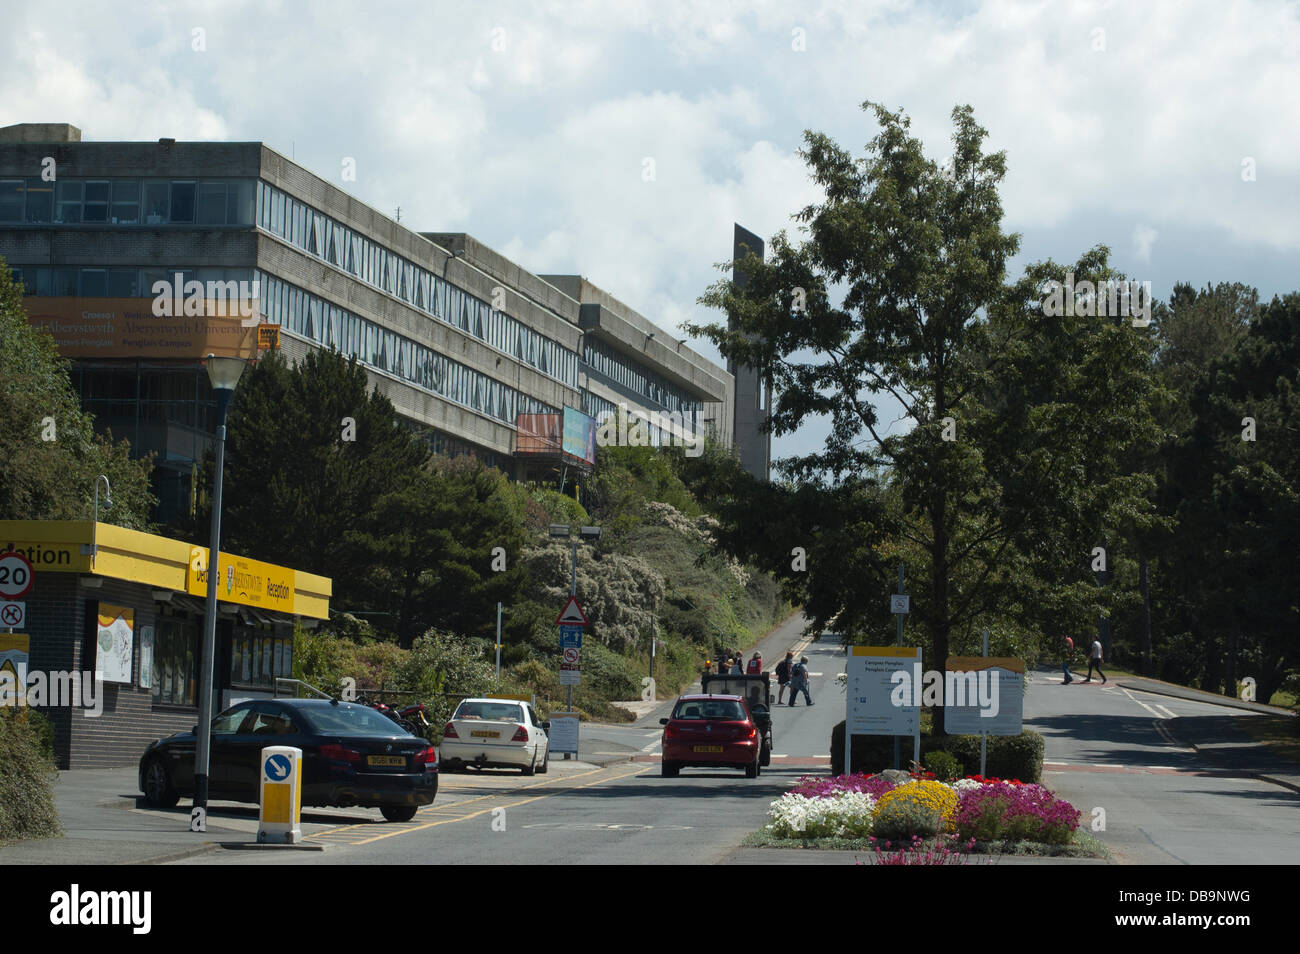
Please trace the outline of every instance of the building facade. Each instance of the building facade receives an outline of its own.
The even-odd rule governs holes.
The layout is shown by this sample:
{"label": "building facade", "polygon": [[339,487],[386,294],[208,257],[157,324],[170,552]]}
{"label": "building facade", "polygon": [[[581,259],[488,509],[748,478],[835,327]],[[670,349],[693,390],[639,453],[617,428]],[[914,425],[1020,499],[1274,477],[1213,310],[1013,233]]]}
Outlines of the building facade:
{"label": "building facade", "polygon": [[[735,444],[735,378],[579,275],[534,275],[463,233],[414,232],[261,143],[186,142],[82,142],[79,129],[64,124],[21,124],[0,129],[0,254],[41,305],[89,320],[116,301],[147,304],[159,282],[255,288],[260,320],[280,326],[280,348],[292,362],[314,349],[332,349],[356,358],[406,422],[443,453],[470,453],[520,479],[546,479],[590,468],[591,461],[570,446],[570,427],[588,430],[621,405],[649,422],[649,444],[664,444],[701,430],[728,444]],[[165,520],[192,504],[198,462],[215,429],[214,404],[205,373],[192,356],[182,361],[149,350],[123,357],[120,336],[110,348],[68,346],[76,386],[99,426],[129,440],[135,453],[155,452],[159,517]]]}

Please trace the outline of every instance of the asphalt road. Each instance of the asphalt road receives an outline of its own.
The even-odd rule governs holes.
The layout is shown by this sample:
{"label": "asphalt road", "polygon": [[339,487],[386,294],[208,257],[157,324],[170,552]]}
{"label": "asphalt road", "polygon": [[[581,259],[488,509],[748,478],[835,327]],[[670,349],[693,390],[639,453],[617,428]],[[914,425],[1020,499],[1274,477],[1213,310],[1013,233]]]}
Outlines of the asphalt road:
{"label": "asphalt road", "polygon": [[[435,804],[425,808],[409,823],[392,824],[373,819],[315,830],[307,841],[325,846],[324,852],[219,850],[176,862],[181,864],[246,863],[380,864],[387,863],[673,864],[710,863],[726,859],[743,837],[766,823],[768,805],[803,775],[828,771],[830,726],[843,715],[843,698],[833,679],[843,666],[842,649],[815,644],[807,649],[814,706],[774,707],[774,756],[770,768],[751,781],[738,771],[686,769],[674,780],[660,777],[658,710],[631,726],[583,726],[583,735],[593,751],[608,751],[619,760],[602,767],[585,762],[552,760],[550,775],[523,779],[517,772],[501,771],[444,775]],[[773,637],[789,646],[794,624]],[[765,659],[775,660],[764,645]]]}
{"label": "asphalt road", "polygon": [[[632,725],[583,725],[580,761],[552,760],[549,775],[527,778],[507,770],[443,775],[437,800],[405,824],[384,823],[374,809],[306,809],[302,820],[308,848],[252,848],[257,826],[255,807],[213,803],[206,836],[187,832],[188,801],[170,811],[151,810],[139,799],[132,770],[65,773],[56,792],[68,838],[24,843],[0,850],[0,861],[107,863],[149,858],[180,864],[387,864],[396,863],[671,864],[762,861],[777,863],[853,863],[853,854],[737,848],[743,837],[766,823],[769,803],[804,775],[828,772],[830,729],[844,714],[843,695],[834,682],[845,661],[840,647],[812,644],[807,649],[815,707],[774,707],[774,755],[771,767],[751,781],[738,772],[686,768],[676,780],[660,777],[658,718],[673,705],[670,698]],[[1254,718],[1248,711],[1095,683],[1061,686],[1059,673],[1030,673],[1025,706],[1026,724],[1046,737],[1045,783],[1083,811],[1083,821],[1110,849],[1119,864],[1294,864],[1300,854],[1300,793],[1237,773],[1214,769],[1176,734],[1194,718],[1216,721]],[[803,622],[798,617],[774,633],[761,647],[769,668],[797,638]]]}
{"label": "asphalt road", "polygon": [[1249,719],[1254,715],[1242,710],[1119,688],[1114,682],[1062,685],[1060,673],[1032,673],[1025,707],[1026,723],[1046,737],[1044,783],[1084,812],[1083,822],[1092,828],[1094,817],[1106,826],[1095,833],[1123,863],[1215,865],[1228,864],[1295,864],[1300,857],[1300,795],[1274,784],[1207,768],[1205,761],[1177,735],[1176,717],[1221,716]]}

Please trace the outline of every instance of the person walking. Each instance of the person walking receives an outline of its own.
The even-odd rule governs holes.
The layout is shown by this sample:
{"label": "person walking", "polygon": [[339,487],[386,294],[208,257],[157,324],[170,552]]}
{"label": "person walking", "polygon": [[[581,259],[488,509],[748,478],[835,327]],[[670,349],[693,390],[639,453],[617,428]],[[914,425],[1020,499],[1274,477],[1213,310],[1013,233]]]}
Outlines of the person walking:
{"label": "person walking", "polygon": [[809,676],[807,668],[807,657],[802,657],[799,663],[794,664],[791,673],[791,699],[789,703],[791,707],[795,706],[798,693],[802,691],[808,706],[814,705],[809,693]]}
{"label": "person walking", "polygon": [[783,704],[783,697],[791,678],[791,672],[793,664],[793,653],[788,651],[782,661],[778,663],[774,670],[777,677],[779,689],[777,705]]}
{"label": "person walking", "polygon": [[1073,652],[1074,646],[1072,638],[1065,636],[1062,643],[1062,657],[1063,685],[1068,685],[1073,681],[1070,670],[1070,658]]}
{"label": "person walking", "polygon": [[1088,675],[1083,682],[1090,682],[1092,679],[1092,673],[1094,666],[1102,679],[1104,685],[1107,681],[1107,678],[1101,668],[1103,657],[1103,649],[1102,644],[1099,639],[1095,639],[1091,645],[1088,672]]}

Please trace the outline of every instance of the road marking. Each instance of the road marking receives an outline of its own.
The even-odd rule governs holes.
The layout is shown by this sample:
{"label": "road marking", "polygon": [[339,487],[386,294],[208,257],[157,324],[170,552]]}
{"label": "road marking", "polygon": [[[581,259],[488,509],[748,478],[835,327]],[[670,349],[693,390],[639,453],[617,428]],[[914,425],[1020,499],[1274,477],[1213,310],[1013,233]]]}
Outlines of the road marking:
{"label": "road marking", "polygon": [[1155,708],[1160,710],[1167,718],[1174,719],[1178,717],[1177,714],[1165,706],[1159,704],[1155,704]]}
{"label": "road marking", "polygon": [[638,768],[637,770],[550,792],[509,803],[489,806],[459,817],[449,817],[405,828],[401,830],[388,832],[352,843],[356,847],[399,835],[424,830],[446,824],[467,820],[487,814],[497,808],[508,809],[516,808],[526,804],[570,791],[574,791],[609,781],[618,780],[642,773],[644,769]]}
{"label": "road marking", "polygon": [[[420,814],[428,815],[432,813],[456,811],[464,805],[490,798],[513,797],[499,792],[490,792],[485,794],[451,802],[436,803],[422,808]],[[310,838],[338,835],[356,829],[372,829],[377,822],[373,820],[361,824],[340,826],[308,836]],[[542,781],[520,786],[518,790],[526,790],[563,782],[561,778],[549,778]],[[590,770],[570,776],[565,778],[580,778],[603,771],[604,767],[597,767]],[[415,829],[406,827],[413,823],[386,823],[390,826],[395,825],[402,831]],[[473,791],[474,787],[468,787],[460,791]]]}
{"label": "road marking", "polygon": [[649,753],[656,749],[661,743],[662,739],[660,738],[641,748],[640,751],[644,753]]}
{"label": "road marking", "polygon": [[788,758],[790,754],[773,754],[769,756],[772,758]]}

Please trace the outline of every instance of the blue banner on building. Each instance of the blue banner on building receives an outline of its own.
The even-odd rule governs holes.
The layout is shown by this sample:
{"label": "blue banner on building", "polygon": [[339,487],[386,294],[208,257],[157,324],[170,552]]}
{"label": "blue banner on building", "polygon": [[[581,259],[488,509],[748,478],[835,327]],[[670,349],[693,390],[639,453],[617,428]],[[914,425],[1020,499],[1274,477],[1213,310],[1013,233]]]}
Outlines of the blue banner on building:
{"label": "blue banner on building", "polygon": [[563,409],[562,448],[565,453],[594,465],[595,455],[595,441],[596,423],[594,419],[566,405]]}

